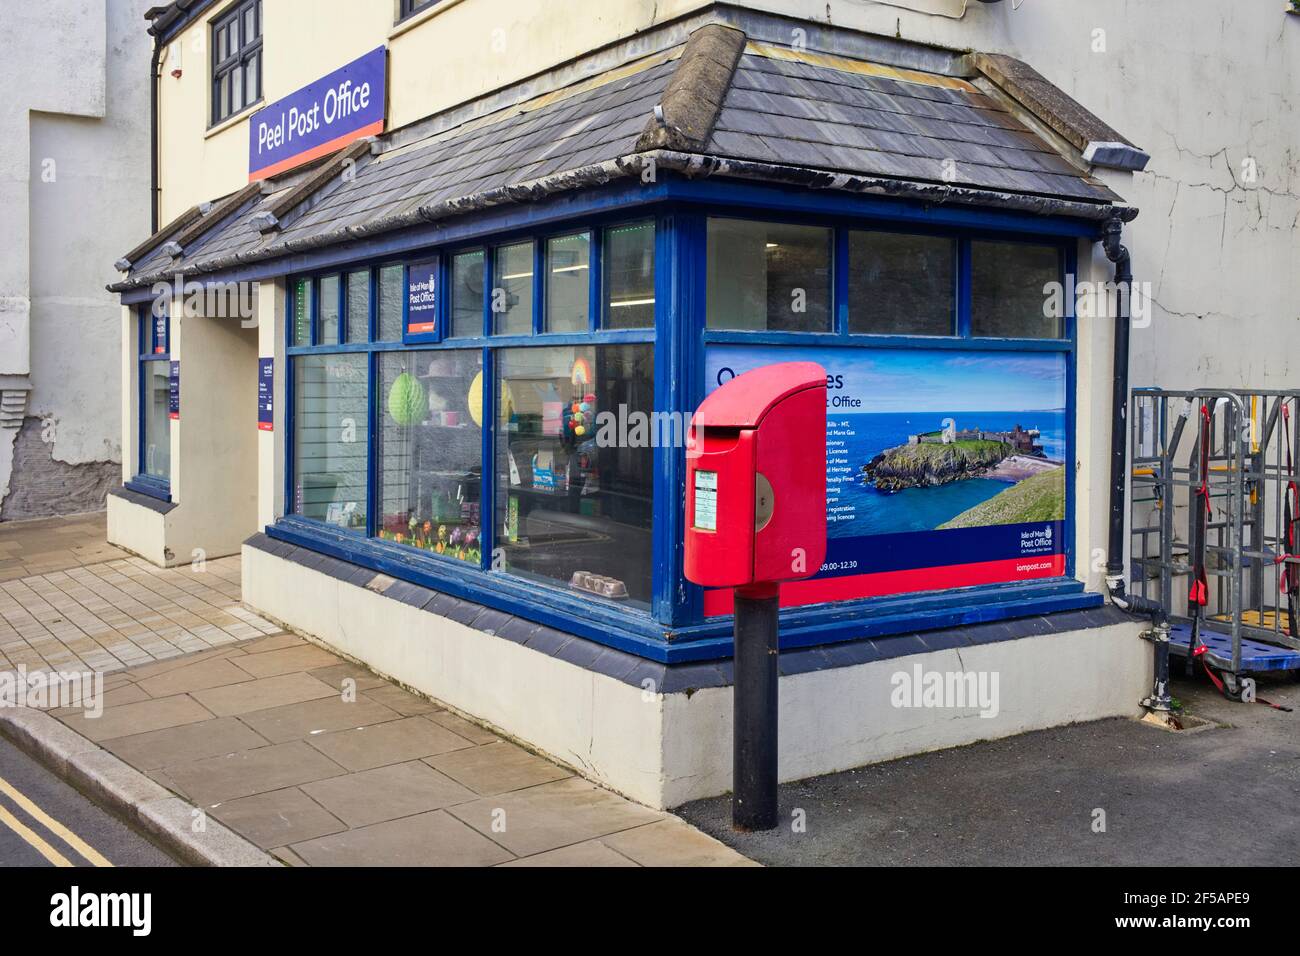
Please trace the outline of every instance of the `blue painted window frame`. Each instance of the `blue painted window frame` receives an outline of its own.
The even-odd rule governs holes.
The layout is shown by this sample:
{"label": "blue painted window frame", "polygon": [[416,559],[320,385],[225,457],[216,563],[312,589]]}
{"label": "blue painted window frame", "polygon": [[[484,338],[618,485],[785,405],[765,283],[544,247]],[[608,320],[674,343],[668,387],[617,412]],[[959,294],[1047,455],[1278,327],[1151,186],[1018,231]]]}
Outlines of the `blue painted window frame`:
{"label": "blue painted window frame", "polygon": [[171,321],[165,302],[161,301],[156,306],[164,311],[162,315],[154,315],[154,306],[142,306],[137,309],[137,325],[136,336],[138,357],[137,366],[137,445],[135,459],[135,474],[124,485],[127,489],[167,502],[171,501],[170,476],[165,480],[146,473],[144,457],[148,442],[146,404],[146,373],[153,362],[170,363]]}
{"label": "blue painted window frame", "polygon": [[[374,417],[378,354],[409,347],[403,342],[375,342],[379,268],[439,255],[443,290],[450,290],[449,273],[454,255],[484,251],[484,315],[481,335],[450,337],[450,296],[439,296],[439,323],[447,335],[422,349],[480,349],[485,381],[495,381],[494,354],[499,347],[653,342],[655,347],[655,409],[691,411],[704,396],[704,349],[715,343],[834,345],[849,348],[946,348],[1065,353],[1067,360],[1067,461],[1076,459],[1076,332],[1073,304],[1069,302],[1060,339],[999,339],[970,337],[971,241],[989,239],[1057,247],[1062,276],[1075,270],[1078,238],[1096,238],[1095,223],[990,210],[937,208],[872,197],[834,197],[750,184],[666,180],[639,197],[624,188],[610,199],[592,189],[589,201],[569,204],[570,214],[539,215],[535,209],[486,216],[479,229],[456,227],[445,242],[400,246],[400,254],[350,261],[332,253],[329,272],[371,268],[371,337],[367,343],[288,348],[288,354],[359,351],[370,352],[371,442],[375,442]],[[364,540],[289,514],[267,530],[271,535],[423,585],[486,604],[656,660],[671,662],[717,658],[730,652],[730,618],[703,618],[700,590],[682,579],[684,450],[658,449],[655,456],[654,593],[649,613],[607,606],[556,587],[490,572],[490,548],[484,547],[482,574],[466,573],[466,565],[369,537]],[[706,223],[710,215],[829,226],[833,229],[832,332],[706,331]],[[1066,575],[1055,579],[783,609],[782,647],[793,647],[1092,606],[1101,602],[1074,578],[1075,470],[1067,468]],[[848,332],[847,235],[852,230],[942,235],[956,239],[957,334],[950,336],[877,335]],[[642,330],[602,331],[604,228],[655,219],[655,327]],[[591,329],[584,333],[544,333],[546,239],[582,231],[593,233]],[[534,324],[530,334],[494,335],[491,307],[494,249],[524,240],[534,243]],[[494,528],[494,389],[484,392],[482,528]],[[292,502],[292,420],[286,432],[286,500]],[[368,502],[368,536],[377,517],[373,501]],[[376,486],[373,447],[370,474],[372,499]]]}
{"label": "blue painted window frame", "polygon": [[[660,595],[670,589],[656,569],[651,612],[599,604],[590,596],[492,569],[491,548],[483,547],[480,568],[482,582],[466,582],[466,562],[378,539],[378,461],[379,357],[388,352],[421,351],[473,351],[480,355],[485,382],[495,380],[495,352],[506,348],[655,343],[656,328],[602,330],[589,320],[587,329],[577,332],[545,332],[544,257],[547,240],[587,231],[593,236],[592,246],[603,244],[604,230],[648,220],[656,223],[656,241],[661,228],[653,212],[643,211],[586,219],[583,224],[495,236],[487,243],[451,246],[398,260],[384,259],[292,277],[286,284],[286,411],[285,501],[290,509],[294,500],[294,358],[310,355],[367,354],[369,400],[367,517],[364,537],[289,513],[268,531],[274,535],[320,547],[399,576],[427,582],[459,594],[495,604],[520,598],[560,611],[556,624],[581,614],[611,630],[625,629],[631,621],[646,634],[624,643],[630,651],[648,634],[655,607],[661,606]],[[439,284],[444,293],[450,288],[449,273],[456,254],[484,251],[483,325],[477,336],[438,336],[436,340],[378,340],[378,278],[381,269],[401,264],[405,291],[408,262],[439,261]],[[320,345],[319,319],[320,279],[353,272],[370,268],[370,334],[366,341]],[[518,334],[495,334],[493,304],[495,250],[526,241],[533,243],[533,289],[530,331]],[[480,489],[481,528],[495,528],[495,490],[496,388],[483,389],[482,485]],[[294,295],[299,280],[310,282],[310,345],[293,344]],[[589,302],[603,302],[604,272],[596,268],[589,269]],[[440,330],[450,330],[451,296],[442,294],[437,297],[436,318]],[[660,400],[659,361],[656,354],[656,406]],[[406,331],[408,298],[403,295],[402,325]],[[340,282],[341,295],[346,301],[346,282]],[[601,262],[599,254],[593,253],[593,267]],[[658,292],[658,258],[656,254],[656,288]]]}

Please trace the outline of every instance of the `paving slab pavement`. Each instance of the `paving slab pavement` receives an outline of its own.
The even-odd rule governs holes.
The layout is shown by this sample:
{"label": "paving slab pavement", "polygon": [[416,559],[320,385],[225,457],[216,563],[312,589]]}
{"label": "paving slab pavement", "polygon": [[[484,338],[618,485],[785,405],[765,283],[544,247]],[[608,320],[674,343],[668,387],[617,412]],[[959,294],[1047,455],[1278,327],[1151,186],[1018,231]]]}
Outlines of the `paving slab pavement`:
{"label": "paving slab pavement", "polygon": [[58,720],[181,799],[207,813],[243,839],[289,865],[324,866],[396,865],[502,865],[524,861],[532,865],[753,865],[741,855],[668,814],[648,809],[574,775],[571,771],[293,634],[277,633],[113,673],[99,718],[71,708],[51,711]]}
{"label": "paving slab pavement", "polygon": [[0,529],[0,582],[129,557],[128,553],[106,543],[106,512],[100,512],[3,522]]}
{"label": "paving slab pavement", "polygon": [[[281,630],[241,605],[240,557],[232,556],[169,569],[159,568],[142,559],[115,550],[114,559],[82,564],[73,560],[39,566],[24,563],[12,573],[0,573],[0,670],[24,667],[30,671],[71,670],[109,672],[221,647]],[[9,553],[28,554],[32,533],[17,524],[0,524],[0,549],[9,546]],[[258,678],[295,669],[293,658],[262,662],[263,673],[250,675]],[[86,540],[102,542],[102,516],[76,533],[99,535]],[[309,657],[319,649],[298,651]],[[49,534],[70,534],[65,527]]]}
{"label": "paving slab pavement", "polygon": [[[94,718],[74,707],[49,712],[77,736],[54,746],[77,751],[80,770],[90,773],[97,764],[144,773],[131,784],[156,798],[133,813],[148,817],[153,831],[184,835],[194,803],[248,842],[292,865],[496,865],[530,858],[530,865],[674,865],[752,865],[748,859],[689,828],[648,830],[623,852],[604,842],[619,834],[673,820],[575,777],[571,771],[259,617],[240,604],[240,559],[236,556],[168,570],[105,545],[103,514],[0,526],[0,669],[95,671],[104,675],[103,715]],[[176,795],[160,802],[156,784]],[[561,789],[528,794],[554,784]]]}

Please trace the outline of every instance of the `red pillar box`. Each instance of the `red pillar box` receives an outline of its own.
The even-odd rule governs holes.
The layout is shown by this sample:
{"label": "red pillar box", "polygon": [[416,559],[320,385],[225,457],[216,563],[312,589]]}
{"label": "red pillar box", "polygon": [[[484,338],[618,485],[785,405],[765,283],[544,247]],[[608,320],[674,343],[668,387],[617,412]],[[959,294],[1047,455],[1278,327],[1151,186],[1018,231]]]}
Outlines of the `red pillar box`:
{"label": "red pillar box", "polygon": [[685,574],[690,581],[708,587],[747,587],[809,577],[819,570],[826,552],[826,371],[814,362],[790,362],[759,368],[736,377],[708,396],[696,411],[688,437],[686,507]]}
{"label": "red pillar box", "polygon": [[816,363],[794,362],[763,367],[736,377],[709,396],[696,411],[688,437],[686,510],[685,571],[687,579],[706,587],[734,587],[733,788],[732,806],[733,826],[740,830],[769,830],[778,822],[778,615],[780,582],[808,577],[820,570],[826,552],[826,371]]}

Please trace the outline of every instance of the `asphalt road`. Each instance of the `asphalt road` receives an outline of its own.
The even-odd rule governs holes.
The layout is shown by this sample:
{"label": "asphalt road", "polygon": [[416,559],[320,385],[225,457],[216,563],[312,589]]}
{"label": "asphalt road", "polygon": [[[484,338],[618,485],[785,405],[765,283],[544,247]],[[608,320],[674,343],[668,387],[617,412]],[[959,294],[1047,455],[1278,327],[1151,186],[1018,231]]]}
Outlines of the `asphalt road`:
{"label": "asphalt road", "polygon": [[1212,728],[1178,735],[1124,718],[1079,724],[917,756],[783,785],[778,793],[782,824],[769,833],[735,833],[730,826],[730,796],[701,801],[677,809],[684,819],[766,865],[1012,866],[1042,865],[1137,866],[1296,865],[1300,851],[1300,683],[1276,678],[1260,680],[1259,695],[1296,709],[1291,713],[1224,700],[1203,678],[1193,681],[1179,676],[1172,689],[1192,714],[1214,721]]}
{"label": "asphalt road", "polygon": [[174,866],[178,864],[138,833],[95,804],[10,743],[0,737],[0,867],[35,866]]}

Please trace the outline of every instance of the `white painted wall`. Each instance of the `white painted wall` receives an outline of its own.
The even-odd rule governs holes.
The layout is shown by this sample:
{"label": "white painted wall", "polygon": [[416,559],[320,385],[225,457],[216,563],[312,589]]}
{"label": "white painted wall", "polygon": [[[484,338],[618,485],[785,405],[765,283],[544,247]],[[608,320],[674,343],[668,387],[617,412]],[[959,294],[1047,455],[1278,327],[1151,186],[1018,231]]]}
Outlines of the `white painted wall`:
{"label": "white painted wall", "polygon": [[[117,277],[111,263],[149,231],[149,63],[151,46],[142,17],[151,0],[48,0],[38,4],[0,3],[0,58],[6,74],[6,95],[0,99],[0,223],[4,223],[4,255],[0,257],[0,380],[7,386],[31,385],[26,415],[49,420],[52,458],[72,465],[121,461],[120,404],[117,391],[120,325],[117,301],[103,287]],[[9,494],[15,429],[0,430],[0,502]]]}
{"label": "white painted wall", "polygon": [[[728,792],[731,786],[732,690],[723,688],[668,694],[633,686],[418,609],[256,549],[244,547],[242,565],[243,598],[251,607],[421,692],[470,715],[575,768],[586,777],[656,808]],[[1149,692],[1152,674],[1151,646],[1137,636],[1143,624],[1138,622],[951,650],[781,678],[779,778],[795,780],[907,755],[1074,722],[1140,714],[1139,700]],[[896,707],[891,700],[893,675],[920,665],[925,671],[997,673],[997,713],[985,718],[973,710]]]}
{"label": "white painted wall", "polygon": [[[1247,386],[1277,388],[1300,386],[1300,119],[1300,17],[1286,13],[1283,0],[1181,0],[1172,3],[1147,0],[1007,0],[993,4],[937,0],[792,0],[748,0],[746,5],[952,48],[1008,53],[1025,61],[1152,156],[1147,169],[1118,189],[1142,214],[1125,230],[1137,280],[1152,283],[1155,302],[1150,325],[1134,328],[1133,383],[1171,388]],[[932,10],[939,16],[912,12],[903,7]]]}

